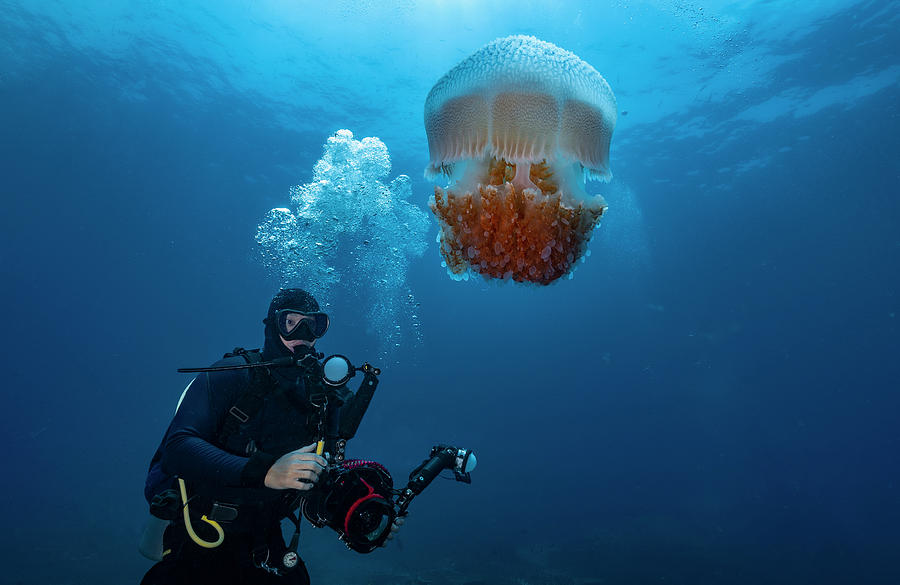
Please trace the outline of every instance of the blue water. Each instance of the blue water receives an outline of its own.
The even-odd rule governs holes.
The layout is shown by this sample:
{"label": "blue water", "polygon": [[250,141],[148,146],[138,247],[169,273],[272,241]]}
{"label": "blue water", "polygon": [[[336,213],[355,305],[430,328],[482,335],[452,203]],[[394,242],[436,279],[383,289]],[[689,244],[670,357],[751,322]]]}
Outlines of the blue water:
{"label": "blue water", "polygon": [[413,203],[425,212],[432,187],[421,174],[429,159],[421,109],[430,86],[457,62],[497,36],[529,33],[573,51],[605,75],[618,99],[619,121],[612,141],[612,184],[589,183],[611,206],[574,278],[543,288],[451,281],[442,267],[431,222],[426,253],[410,262],[406,279],[422,335],[385,350],[388,334],[369,327],[365,289],[335,287],[332,327],[319,348],[383,366],[382,383],[350,454],[382,460],[400,480],[438,441],[474,447],[481,461],[470,486],[440,481],[415,501],[398,543],[365,557],[346,550],[330,532],[305,527],[301,548],[315,583],[380,584],[900,583],[898,480],[900,225],[900,2],[839,0],[816,2],[412,2],[183,2],[0,2],[0,260],[4,380],[1,437],[6,450],[0,545],[6,584],[136,583],[149,565],[135,550],[147,508],[141,495],[146,467],[187,379],[174,369],[207,364],[235,346],[259,346],[265,307],[280,282],[261,262],[254,236],[269,209],[287,205],[291,186],[309,182],[326,138],[342,128],[384,140],[392,159],[391,177],[410,175]]}

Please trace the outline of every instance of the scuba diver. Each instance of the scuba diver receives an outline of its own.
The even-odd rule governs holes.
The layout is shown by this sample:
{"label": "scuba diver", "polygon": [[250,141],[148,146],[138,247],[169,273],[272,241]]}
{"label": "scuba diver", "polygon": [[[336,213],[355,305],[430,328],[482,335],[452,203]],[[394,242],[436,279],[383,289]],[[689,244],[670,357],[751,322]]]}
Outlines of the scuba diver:
{"label": "scuba diver", "polygon": [[[302,289],[283,289],[272,299],[265,321],[265,341],[261,353],[239,352],[214,364],[218,366],[242,365],[253,359],[269,362],[282,358],[283,366],[202,372],[187,387],[167,432],[152,461],[145,491],[150,502],[173,476],[182,479],[193,488],[189,506],[206,513],[199,522],[174,514],[163,535],[163,558],[146,573],[142,585],[185,583],[260,583],[309,584],[309,577],[301,558],[289,571],[272,569],[272,559],[281,559],[287,550],[281,531],[281,520],[289,515],[292,497],[314,487],[328,464],[317,444],[323,425],[335,426],[334,414],[324,421],[316,415],[323,405],[312,402],[306,378],[297,371],[296,360],[314,353],[314,344],[328,329],[329,319],[312,295]],[[226,525],[227,536],[218,547],[195,542],[186,528],[216,539],[205,519]],[[329,398],[340,400],[340,391]],[[156,502],[162,509],[167,503]]]}
{"label": "scuba diver", "polygon": [[[354,436],[377,387],[380,370],[367,363],[355,368],[342,354],[325,357],[315,351],[315,341],[326,333],[330,321],[311,294],[298,288],[281,289],[271,301],[266,318],[263,349],[247,351],[238,347],[208,368],[181,368],[179,372],[198,374],[185,389],[168,430],[151,461],[145,487],[151,515],[140,546],[142,554],[158,562],[143,576],[142,585],[264,584],[309,585],[309,573],[297,552],[301,515],[315,527],[330,527],[350,549],[366,554],[384,545],[403,522],[410,502],[447,469],[457,480],[468,484],[477,460],[470,450],[443,444],[434,446],[426,459],[410,473],[408,485],[398,490],[385,466],[371,460],[345,459],[346,442]],[[285,544],[281,524],[287,518],[295,525],[290,544]],[[346,384],[358,371],[364,378],[355,393]]]}

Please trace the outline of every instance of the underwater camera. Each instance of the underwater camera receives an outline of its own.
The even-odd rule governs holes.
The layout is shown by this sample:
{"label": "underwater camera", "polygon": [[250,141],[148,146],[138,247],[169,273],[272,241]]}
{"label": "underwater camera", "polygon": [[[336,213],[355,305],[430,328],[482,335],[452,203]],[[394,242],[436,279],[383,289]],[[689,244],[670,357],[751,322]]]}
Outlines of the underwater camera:
{"label": "underwater camera", "polygon": [[406,515],[406,511],[413,498],[419,494],[444,470],[452,470],[457,480],[470,484],[469,472],[476,466],[476,458],[472,451],[447,445],[439,445],[432,448],[430,456],[410,474],[408,485],[402,490],[394,490],[392,477],[385,467],[375,461],[359,460],[347,460],[331,467],[315,488],[302,501],[302,514],[316,527],[327,526],[337,532],[340,538],[349,548],[362,553],[368,553],[383,545],[390,533],[393,522],[398,517]]}

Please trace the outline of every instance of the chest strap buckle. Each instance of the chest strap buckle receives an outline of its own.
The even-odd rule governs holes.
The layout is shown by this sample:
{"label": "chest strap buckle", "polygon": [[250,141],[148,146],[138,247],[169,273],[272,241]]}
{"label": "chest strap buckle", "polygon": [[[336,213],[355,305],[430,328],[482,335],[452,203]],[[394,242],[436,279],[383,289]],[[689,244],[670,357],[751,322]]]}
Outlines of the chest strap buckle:
{"label": "chest strap buckle", "polygon": [[229,409],[229,414],[235,417],[241,424],[246,423],[249,419],[249,415],[244,412],[236,406],[232,406],[230,410]]}

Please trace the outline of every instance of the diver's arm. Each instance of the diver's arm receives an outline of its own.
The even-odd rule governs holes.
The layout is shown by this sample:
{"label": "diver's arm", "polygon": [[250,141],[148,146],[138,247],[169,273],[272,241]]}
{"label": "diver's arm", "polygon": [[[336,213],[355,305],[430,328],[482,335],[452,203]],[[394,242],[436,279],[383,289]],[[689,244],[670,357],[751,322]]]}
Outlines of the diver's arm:
{"label": "diver's arm", "polygon": [[225,415],[235,397],[234,392],[228,392],[229,387],[241,387],[236,384],[222,384],[223,381],[236,380],[239,375],[224,376],[216,373],[216,393],[211,391],[209,374],[201,374],[191,383],[173,420],[163,447],[162,465],[165,470],[186,480],[216,485],[248,487],[262,487],[267,472],[278,457],[258,451],[248,458],[229,453],[214,444],[217,438],[219,422]]}

